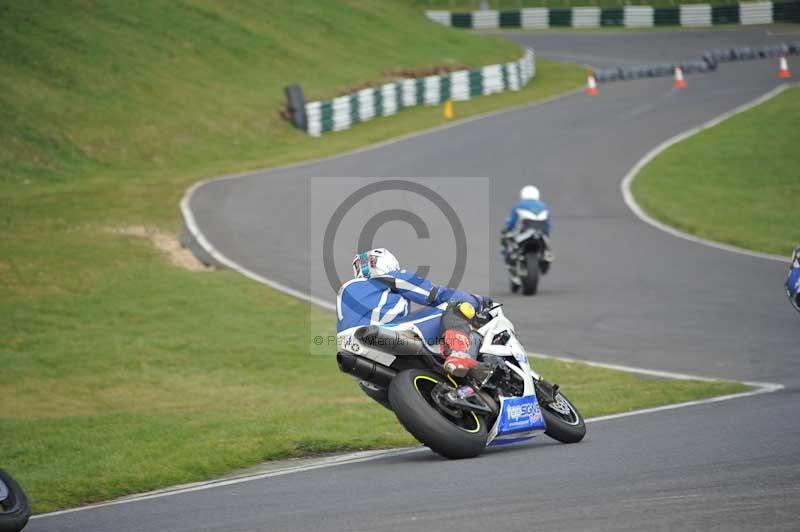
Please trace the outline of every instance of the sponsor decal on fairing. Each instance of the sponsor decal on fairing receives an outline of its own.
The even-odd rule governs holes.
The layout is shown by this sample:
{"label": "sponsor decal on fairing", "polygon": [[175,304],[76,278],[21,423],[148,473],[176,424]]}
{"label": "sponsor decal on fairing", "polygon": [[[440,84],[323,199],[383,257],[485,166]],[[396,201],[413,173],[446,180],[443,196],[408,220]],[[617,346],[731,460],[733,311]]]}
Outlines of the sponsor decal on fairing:
{"label": "sponsor decal on fairing", "polygon": [[497,421],[492,431],[493,436],[490,445],[497,445],[516,442],[531,438],[545,431],[546,425],[539,405],[535,395],[519,397],[501,398],[501,411]]}

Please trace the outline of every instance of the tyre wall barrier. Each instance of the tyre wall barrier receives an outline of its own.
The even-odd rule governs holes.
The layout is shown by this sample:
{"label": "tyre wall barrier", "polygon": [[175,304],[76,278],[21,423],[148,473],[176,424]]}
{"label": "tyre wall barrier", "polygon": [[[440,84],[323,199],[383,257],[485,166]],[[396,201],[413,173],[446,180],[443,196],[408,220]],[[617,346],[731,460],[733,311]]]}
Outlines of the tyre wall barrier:
{"label": "tyre wall barrier", "polygon": [[800,55],[800,42],[796,42],[756,47],[739,47],[727,49],[718,49],[706,51],[700,59],[686,61],[679,63],[663,63],[630,67],[611,68],[595,70],[593,73],[597,82],[607,82],[656,77],[673,77],[676,67],[680,67],[684,75],[714,71],[720,63],[736,61],[777,58],[783,55]]}
{"label": "tyre wall barrier", "polygon": [[485,10],[469,12],[426,11],[427,18],[442,25],[473,29],[490,29],[509,28],[542,29],[553,27],[591,28],[601,26],[621,26],[632,28],[667,26],[697,27],[728,24],[767,24],[775,22],[800,22],[800,0],[791,0],[779,2],[742,2],[737,4],[714,6],[710,4],[690,4],[664,8],[656,8],[649,6],[626,6],[622,8],[577,7],[573,8],[524,8],[517,10]]}
{"label": "tyre wall barrier", "polygon": [[[406,79],[373,88],[369,88],[328,100],[310,102],[305,105],[307,127],[305,132],[315,137],[327,132],[344,130],[359,122],[367,121],[377,117],[392,115],[405,108],[422,105],[438,105],[448,100],[461,101],[476,97],[510,90],[515,91],[522,89],[536,74],[534,50],[526,49],[522,57],[517,61],[486,66],[477,69],[456,71],[448,74]],[[481,21],[499,19],[499,13],[495,12]]]}

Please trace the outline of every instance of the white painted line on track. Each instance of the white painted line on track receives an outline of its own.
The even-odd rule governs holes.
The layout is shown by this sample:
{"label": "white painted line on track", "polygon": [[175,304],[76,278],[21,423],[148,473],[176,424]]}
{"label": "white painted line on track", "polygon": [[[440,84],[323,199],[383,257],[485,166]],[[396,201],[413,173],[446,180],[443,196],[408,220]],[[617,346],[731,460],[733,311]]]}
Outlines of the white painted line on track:
{"label": "white painted line on track", "polygon": [[[188,189],[181,201],[180,206],[187,228],[200,246],[219,263],[251,279],[302,300],[330,310],[336,310],[333,303],[299,291],[247,269],[224,255],[211,244],[199,228],[190,206],[191,198],[198,188],[208,183],[252,176],[258,172],[279,170],[306,166],[374,149],[415,137],[462,125],[480,119],[557,100],[584,91],[580,89],[556,97],[533,103],[475,116],[424,131],[414,133],[330,157],[298,163],[281,167],[230,175],[198,182]],[[389,456],[422,451],[424,447],[415,447],[378,451],[367,451],[324,458],[304,465],[286,467],[262,473],[199,483],[137,495],[102,503],[35,515],[30,519],[39,519],[105,507],[155,499],[308,471],[370,461]],[[641,211],[629,192],[630,183],[641,168],[659,153],[670,146],[737,113],[753,107],[786,89],[790,85],[783,85],[757,99],[698,127],[667,141],[646,155],[628,174],[622,184],[623,195],[628,205],[641,219],[671,234],[722,249],[775,260],[786,260],[782,257],[758,253],[708,241],[682,233],[651,219]],[[743,383],[756,388],[749,391],[706,399],[673,404],[586,419],[587,424],[723,401],[779,391],[785,387],[781,384],[750,382]],[[530,354],[535,357],[552,359],[656,377],[681,380],[718,381],[712,378],[686,374],[538,354]]]}
{"label": "white painted line on track", "polygon": [[625,365],[599,362],[560,356],[551,355],[540,353],[529,352],[528,355],[537,358],[556,360],[571,363],[577,363],[595,367],[661,378],[676,380],[694,380],[706,382],[716,382],[721,379],[696,375],[666,371],[648,369]]}
{"label": "white painted line on track", "polygon": [[[180,205],[186,227],[200,246],[218,262],[235,271],[251,279],[294,297],[326,309],[335,311],[336,307],[334,303],[322,299],[301,291],[296,290],[283,284],[263,276],[246,268],[230,259],[217,250],[208,240],[199,228],[190,207],[189,203],[195,190],[209,181],[203,181],[195,184],[188,190],[182,199]],[[231,176],[223,179],[242,176]]]}
{"label": "white painted line on track", "polygon": [[537,353],[528,353],[529,357],[554,360],[585,365],[600,368],[642,375],[673,380],[692,380],[704,382],[732,382],[744,384],[755,388],[752,390],[708,398],[619,413],[586,419],[586,423],[609,420],[638,415],[658,412],[680,408],[724,401],[780,391],[785,388],[783,384],[775,383],[748,381],[741,381],[713,378],[697,375],[649,369],[624,365],[591,361]]}
{"label": "white painted line on track", "polygon": [[365,451],[351,453],[324,458],[309,464],[282,468],[262,473],[237,477],[196,483],[184,487],[170,488],[127,497],[111,501],[35,515],[30,519],[36,519],[56,516],[88,510],[166,497],[248,482],[302,472],[348,464],[360,463],[391,455],[401,455],[422,450],[420,447],[387,450]]}
{"label": "white painted line on track", "polygon": [[251,177],[263,172],[272,172],[305,167],[373,150],[414,138],[460,126],[475,121],[524,109],[531,108],[582,93],[584,89],[580,88],[572,91],[534,102],[510,107],[476,115],[424,130],[412,133],[345,152],[329,156],[276,167],[268,167],[257,170],[226,175],[197,182],[188,189],[181,200],[180,207],[187,229],[202,248],[219,263],[249,278],[292,296],[328,310],[335,310],[335,303],[292,288],[250,270],[228,258],[213,246],[199,227],[191,209],[191,200],[196,191],[203,186],[211,183]]}
{"label": "white painted line on track", "polygon": [[636,410],[632,411],[589,418],[585,420],[588,423],[605,421],[634,416],[654,413],[694,406],[721,402],[741,398],[775,392],[784,388],[782,384],[764,383],[745,383],[743,384],[756,385],[760,386],[753,390],[738,393],[719,396],[698,400],[684,402],[665,405],[657,407]]}
{"label": "white painted line on track", "polygon": [[[262,473],[196,483],[183,487],[171,488],[127,497],[111,501],[31,516],[31,519],[37,519],[51,517],[88,510],[155,499],[227,486],[309,471],[371,461],[390,456],[399,456],[411,453],[426,451],[425,446],[385,450],[356,452],[319,459],[308,464],[286,467]],[[749,391],[704,399],[673,404],[590,418],[585,419],[585,423],[594,423],[694,406],[720,402],[779,391],[785,387],[781,384],[744,382],[757,388]],[[682,379],[715,380],[665,372],[655,372],[638,368],[630,368],[635,373],[646,372],[651,375],[657,374],[665,376],[672,375],[679,375],[679,377],[665,377]],[[534,353],[534,357],[558,359],[582,364],[583,361],[543,355]],[[596,363],[590,365],[602,367],[627,368],[624,366]]]}
{"label": "white painted line on track", "polygon": [[624,201],[631,211],[642,221],[666,233],[686,240],[722,250],[737,253],[751,257],[788,263],[790,260],[788,256],[784,256],[753,251],[735,246],[709,240],[689,234],[667,225],[649,216],[637,203],[631,191],[632,183],[639,172],[652,160],[670,147],[707,129],[711,128],[736,115],[758,106],[781,93],[796,84],[782,84],[777,87],[753,100],[673,137],[663,142],[654,148],[638,161],[625,176],[620,185]]}

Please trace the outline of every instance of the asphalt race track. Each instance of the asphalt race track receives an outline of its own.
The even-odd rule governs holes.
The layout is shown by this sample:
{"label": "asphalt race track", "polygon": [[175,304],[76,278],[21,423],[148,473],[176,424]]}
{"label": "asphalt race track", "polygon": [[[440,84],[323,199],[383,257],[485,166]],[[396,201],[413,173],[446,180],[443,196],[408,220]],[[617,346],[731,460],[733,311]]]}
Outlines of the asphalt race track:
{"label": "asphalt race track", "polygon": [[[539,530],[796,530],[800,492],[800,417],[795,413],[800,385],[800,319],[787,303],[782,288],[786,264],[727,252],[670,236],[638,220],[623,202],[619,185],[624,175],[644,154],[668,138],[756,98],[779,85],[776,60],[722,64],[716,73],[688,76],[686,91],[674,90],[670,78],[602,84],[595,99],[576,93],[547,103],[503,113],[330,160],[209,183],[198,188],[190,205],[201,231],[222,254],[246,268],[295,289],[308,290],[311,177],[486,177],[490,179],[491,236],[496,234],[521,185],[537,183],[553,209],[556,263],[534,299],[509,295],[494,236],[469,250],[471,257],[490,257],[491,292],[504,303],[529,350],[707,376],[782,383],[787,388],[777,393],[589,424],[586,441],[567,447],[543,437],[529,444],[489,451],[479,459],[457,462],[442,461],[427,450],[391,454],[369,461],[35,519],[29,526],[30,531],[132,531]],[[508,33],[510,39],[536,48],[538,55],[600,67],[697,58],[705,49],[792,41],[797,36],[768,36],[762,27],[749,29],[632,32]],[[400,223],[379,232],[387,247],[407,249],[416,236]],[[336,249],[345,273],[354,249]],[[451,257],[428,254],[432,270],[449,262]],[[459,213],[469,210],[456,193],[452,203]],[[314,292],[315,297],[333,301],[331,290]],[[800,60],[790,59],[790,69],[800,74]]]}

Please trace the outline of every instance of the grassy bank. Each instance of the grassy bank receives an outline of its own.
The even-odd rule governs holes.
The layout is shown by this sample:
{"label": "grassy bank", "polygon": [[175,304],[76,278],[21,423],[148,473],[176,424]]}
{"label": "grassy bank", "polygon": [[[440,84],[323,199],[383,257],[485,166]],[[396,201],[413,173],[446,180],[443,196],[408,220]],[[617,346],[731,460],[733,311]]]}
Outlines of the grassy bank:
{"label": "grassy bank", "polygon": [[[315,140],[293,129],[278,117],[284,83],[300,81],[310,97],[325,97],[364,81],[383,79],[387,70],[422,68],[451,63],[472,66],[516,58],[520,50],[507,42],[442,28],[425,20],[409,5],[374,0],[281,2],[191,0],[186,2],[19,2],[0,6],[0,333],[0,430],[3,445],[2,466],[20,478],[39,512],[208,477],[265,460],[308,453],[408,444],[410,440],[386,411],[368,402],[338,370],[330,357],[308,356],[309,318],[317,331],[332,327],[330,316],[229,272],[196,272],[177,267],[135,227],[155,228],[174,235],[180,224],[176,205],[186,186],[205,177],[326,155],[442,123],[440,108],[414,109]],[[547,362],[539,366],[543,373],[562,383],[588,416],[729,392],[739,385],[662,382]],[[580,86],[584,79],[580,68],[540,61],[538,78],[523,91],[478,99],[455,106],[458,117],[538,100]]]}
{"label": "grassy bank", "polygon": [[797,124],[800,119],[800,88],[790,88],[769,101],[671,147],[646,166],[635,179],[632,189],[637,201],[648,213],[663,222],[693,234],[746,248],[789,256],[800,239],[800,225],[797,221],[797,198],[800,194],[800,153],[797,149]]}

